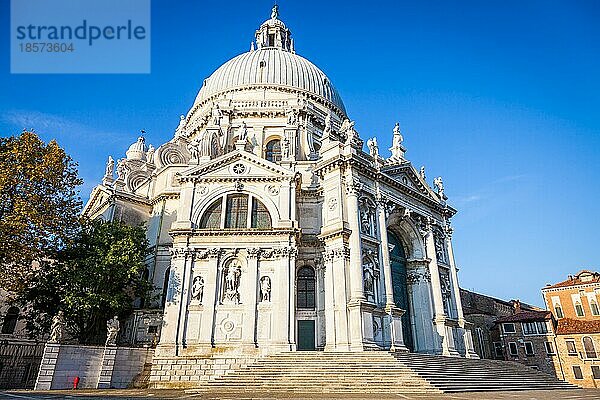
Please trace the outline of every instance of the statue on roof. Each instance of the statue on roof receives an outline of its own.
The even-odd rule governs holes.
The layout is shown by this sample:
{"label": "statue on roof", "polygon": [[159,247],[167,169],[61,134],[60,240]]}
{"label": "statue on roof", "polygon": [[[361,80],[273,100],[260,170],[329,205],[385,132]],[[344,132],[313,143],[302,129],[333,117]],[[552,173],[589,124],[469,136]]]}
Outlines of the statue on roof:
{"label": "statue on roof", "polygon": [[375,137],[370,139],[367,142],[367,146],[369,150],[370,155],[376,159],[379,157],[379,150],[377,140]]}
{"label": "statue on roof", "polygon": [[279,5],[275,4],[272,9],[271,15],[271,19],[277,19],[279,15],[278,6]]}
{"label": "statue on roof", "polygon": [[105,177],[113,177],[113,174],[115,162],[113,158],[109,155],[106,166],[105,173]]}

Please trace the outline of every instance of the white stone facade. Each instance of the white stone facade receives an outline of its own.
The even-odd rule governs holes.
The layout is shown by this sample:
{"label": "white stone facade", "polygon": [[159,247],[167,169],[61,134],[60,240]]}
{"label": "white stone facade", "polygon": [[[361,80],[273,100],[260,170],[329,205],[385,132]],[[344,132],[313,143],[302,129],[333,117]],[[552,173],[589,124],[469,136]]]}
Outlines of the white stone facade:
{"label": "white stone facade", "polygon": [[437,179],[434,191],[425,180],[424,170],[417,171],[406,158],[399,126],[393,129],[392,157],[382,158],[375,140],[368,140],[369,153],[363,152],[363,143],[331,82],[314,64],[295,54],[291,34],[274,9],[273,16],[260,26],[250,51],[232,59],[206,79],[189,113],[181,119],[172,139],[154,150],[140,138],[127,152],[127,157],[117,162],[117,179],[113,175],[114,161],[109,161],[103,183],[95,188],[85,209],[86,216],[146,223],[153,251],[148,260],[148,277],[157,287],[164,306],[164,318],[156,357],[209,357],[215,354],[237,354],[256,355],[305,349],[332,351],[394,350],[475,357],[469,332],[465,328],[452,249],[450,219],[456,211],[446,203],[442,181]]}

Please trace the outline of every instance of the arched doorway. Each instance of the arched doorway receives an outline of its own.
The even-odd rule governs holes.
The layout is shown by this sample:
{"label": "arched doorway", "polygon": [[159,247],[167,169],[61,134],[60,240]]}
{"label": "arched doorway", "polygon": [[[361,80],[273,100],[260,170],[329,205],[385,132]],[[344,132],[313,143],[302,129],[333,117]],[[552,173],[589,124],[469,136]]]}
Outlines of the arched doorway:
{"label": "arched doorway", "polygon": [[407,311],[402,317],[401,321],[402,323],[404,343],[410,351],[414,351],[410,316],[412,311],[409,304],[407,285],[407,279],[406,258],[404,248],[398,237],[393,233],[388,231],[388,239],[390,247],[390,259],[392,275],[393,294],[395,305],[400,308]]}

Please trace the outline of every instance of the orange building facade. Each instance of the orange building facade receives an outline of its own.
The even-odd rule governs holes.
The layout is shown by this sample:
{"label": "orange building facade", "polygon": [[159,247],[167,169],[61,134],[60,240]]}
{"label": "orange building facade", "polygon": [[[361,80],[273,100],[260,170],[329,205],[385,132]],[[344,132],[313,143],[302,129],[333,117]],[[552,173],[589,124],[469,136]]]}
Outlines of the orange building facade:
{"label": "orange building facade", "polygon": [[600,273],[587,270],[583,270],[573,276],[569,276],[567,280],[551,285],[547,285],[542,292],[547,309],[551,311],[555,321],[555,342],[556,352],[554,356],[557,376],[579,386],[586,387],[600,387]]}

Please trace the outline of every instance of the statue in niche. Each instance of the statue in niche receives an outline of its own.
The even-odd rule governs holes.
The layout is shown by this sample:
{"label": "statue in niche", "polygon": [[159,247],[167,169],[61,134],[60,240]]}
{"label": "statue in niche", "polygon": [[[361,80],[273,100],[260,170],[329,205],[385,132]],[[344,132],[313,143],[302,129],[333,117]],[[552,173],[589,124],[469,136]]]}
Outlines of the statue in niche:
{"label": "statue in niche", "polygon": [[379,150],[377,140],[376,138],[372,138],[367,141],[367,147],[369,148],[369,152],[372,157],[376,159],[378,158],[379,154]]}
{"label": "statue in niche", "polygon": [[364,273],[364,290],[368,301],[371,297],[374,301],[374,277],[371,271],[370,270],[370,266],[371,268],[372,264],[368,264],[365,268]]}
{"label": "statue in niche", "polygon": [[119,159],[117,163],[117,179],[125,182],[128,171],[128,169],[123,159]]}
{"label": "statue in niche", "polygon": [[120,329],[120,323],[117,316],[112,317],[114,318],[108,320],[107,323],[107,337],[106,341],[105,346],[116,346],[116,342],[118,333]]}
{"label": "statue in niche", "polygon": [[105,172],[105,177],[113,177],[113,174],[115,162],[111,155],[110,157],[109,155],[107,162]]}
{"label": "statue in niche", "polygon": [[198,160],[199,158],[199,142],[197,139],[193,139],[187,146],[188,151],[191,155],[191,160]]}
{"label": "statue in niche", "polygon": [[60,343],[64,332],[64,315],[63,311],[60,311],[53,317],[52,322],[50,336],[49,343]]}
{"label": "statue in niche", "polygon": [[203,295],[204,284],[204,280],[201,276],[197,276],[193,279],[192,288],[192,299],[196,300],[200,303],[202,303]]}
{"label": "statue in niche", "polygon": [[361,214],[361,232],[365,234],[371,234],[371,226],[369,214],[368,210],[362,210],[360,214]]}
{"label": "statue in niche", "polygon": [[261,301],[264,302],[270,302],[271,300],[271,282],[270,277],[266,276],[265,276],[260,279],[260,281]]}
{"label": "statue in niche", "polygon": [[224,302],[239,304],[239,278],[241,273],[241,269],[238,261],[233,261],[229,266],[225,274],[225,281]]}

